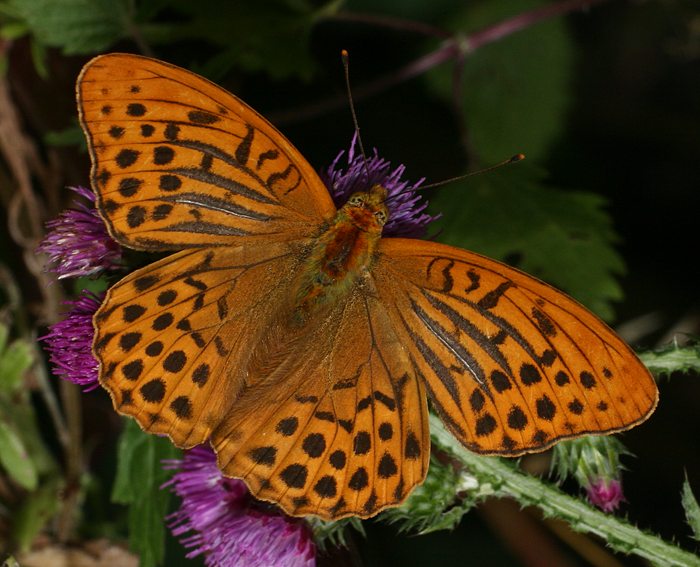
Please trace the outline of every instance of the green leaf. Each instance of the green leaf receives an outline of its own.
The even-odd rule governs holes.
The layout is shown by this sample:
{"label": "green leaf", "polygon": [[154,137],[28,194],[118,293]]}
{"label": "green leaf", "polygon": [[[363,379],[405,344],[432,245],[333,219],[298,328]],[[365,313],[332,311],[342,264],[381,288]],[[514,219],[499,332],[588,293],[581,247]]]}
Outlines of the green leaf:
{"label": "green leaf", "polygon": [[38,429],[34,409],[31,403],[28,390],[22,386],[24,374],[34,361],[34,347],[24,340],[20,339],[7,344],[9,331],[5,325],[0,324],[0,465],[16,483],[28,490],[34,490],[38,484],[38,475],[55,471],[55,464],[44,444]]}
{"label": "green leaf", "polygon": [[65,55],[86,54],[104,50],[127,35],[129,0],[60,0],[9,0],[8,5],[27,24],[38,41],[47,46],[61,48]]}
{"label": "green leaf", "polygon": [[30,42],[30,51],[33,64],[37,73],[42,79],[47,80],[49,77],[47,62],[47,47],[43,44],[36,40],[36,38],[32,38]]}
{"label": "green leaf", "polygon": [[15,40],[26,35],[30,31],[26,23],[22,22],[9,22],[0,27],[0,38],[7,40]]}
{"label": "green leaf", "polygon": [[454,184],[431,198],[431,210],[444,213],[440,240],[500,260],[517,258],[517,267],[566,291],[605,319],[612,316],[611,300],[620,299],[621,291],[613,275],[623,272],[622,260],[612,246],[615,238],[608,215],[603,211],[604,199],[590,193],[557,190],[543,185],[540,172],[523,163],[512,167],[469,179],[464,185]]}
{"label": "green leaf", "polygon": [[0,397],[0,420],[6,424],[16,433],[29,460],[38,475],[43,476],[57,474],[58,467],[51,453],[45,445],[38,427],[34,408],[26,391],[20,395],[4,396]]}
{"label": "green leaf", "polygon": [[20,507],[13,517],[13,539],[17,544],[20,550],[27,550],[38,534],[55,514],[61,502],[60,491],[64,483],[59,475],[43,479],[37,490],[29,494],[24,498]]}
{"label": "green leaf", "polygon": [[33,361],[32,348],[26,341],[22,340],[15,341],[5,348],[7,328],[2,325],[0,325],[0,366],[0,393],[10,393],[15,391],[21,386],[24,373],[31,365]]}
{"label": "green leaf", "polygon": [[82,148],[85,147],[85,137],[80,126],[76,123],[62,130],[49,131],[45,134],[44,139],[47,144],[56,147],[77,146]]}
{"label": "green leaf", "polygon": [[38,477],[36,469],[25,447],[16,431],[7,423],[0,421],[0,463],[12,479],[19,485],[28,490],[33,490],[37,487]]}
{"label": "green leaf", "polygon": [[0,354],[4,351],[9,335],[9,331],[8,327],[4,324],[0,323]]}
{"label": "green leaf", "polygon": [[226,0],[201,0],[194,2],[187,0],[174,0],[171,7],[185,15],[186,21],[178,26],[172,24],[167,30],[146,26],[142,28],[144,36],[151,42],[170,43],[175,39],[205,39],[219,46],[222,50],[204,66],[194,69],[210,77],[221,76],[233,66],[252,72],[263,71],[277,79],[293,76],[309,78],[314,70],[314,63],[309,50],[310,32],[319,15],[331,11],[338,2],[330,2],[319,8],[314,8],[311,2],[274,0],[262,3],[240,2],[230,2]]}
{"label": "green leaf", "polygon": [[180,453],[167,438],[147,434],[140,429],[134,420],[128,420],[119,442],[117,473],[112,495],[113,501],[129,505],[129,526],[130,548],[141,557],[141,567],[150,567],[162,563],[164,554],[165,518],[171,496],[169,491],[160,489],[161,485],[168,479],[171,473],[163,469],[161,460],[178,458]]}
{"label": "green leaf", "polygon": [[693,538],[700,543],[700,507],[693,493],[687,478],[686,476],[683,483],[681,496],[681,500],[686,516],[687,521],[693,532]]}
{"label": "green leaf", "polygon": [[[568,104],[572,70],[572,47],[563,18],[554,18],[514,33],[467,54],[463,77],[463,94],[462,107],[471,144],[482,163],[500,161],[515,153],[525,153],[529,159],[538,160],[544,156],[562,129]],[[465,2],[463,12],[451,16],[446,25],[465,34],[468,39],[469,34],[547,3],[539,0],[492,0],[488,2]],[[433,87],[447,100],[452,100],[452,66],[442,66],[430,75]]]}

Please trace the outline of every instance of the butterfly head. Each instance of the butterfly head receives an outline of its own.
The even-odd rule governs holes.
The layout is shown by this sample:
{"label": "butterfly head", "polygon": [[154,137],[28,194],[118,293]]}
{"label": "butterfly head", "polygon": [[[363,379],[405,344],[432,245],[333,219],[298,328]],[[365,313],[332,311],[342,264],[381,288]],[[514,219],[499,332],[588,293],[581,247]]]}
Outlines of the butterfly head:
{"label": "butterfly head", "polygon": [[[370,156],[364,156],[356,150],[357,137],[354,137],[348,151],[342,151],[327,169],[321,172],[321,176],[338,208],[342,207],[358,194],[365,195],[364,199],[374,200],[374,208],[382,202],[388,211],[385,224],[381,225],[381,235],[387,237],[399,237],[419,238],[425,236],[428,225],[439,217],[424,213],[428,203],[418,191],[423,180],[412,182],[404,178],[405,166],[392,167],[391,163],[379,155],[376,148]],[[347,164],[343,163],[343,156],[347,156]],[[369,198],[373,193],[377,196]]]}
{"label": "butterfly head", "polygon": [[389,221],[389,212],[385,203],[387,196],[387,190],[379,184],[375,184],[367,191],[362,191],[352,194],[343,208],[348,215],[357,226],[365,230],[370,230],[373,228],[381,232],[382,227]]}

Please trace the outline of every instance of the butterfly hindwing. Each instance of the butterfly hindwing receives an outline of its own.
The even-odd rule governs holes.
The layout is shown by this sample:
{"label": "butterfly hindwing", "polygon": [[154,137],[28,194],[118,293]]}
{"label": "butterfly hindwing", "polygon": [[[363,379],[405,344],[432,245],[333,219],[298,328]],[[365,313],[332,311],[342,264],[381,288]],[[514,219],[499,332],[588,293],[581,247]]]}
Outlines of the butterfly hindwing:
{"label": "butterfly hindwing", "polygon": [[279,503],[287,513],[294,515],[315,514],[327,519],[337,519],[351,515],[370,517],[386,507],[400,503],[416,485],[422,482],[427,471],[430,448],[425,391],[421,382],[417,380],[382,306],[372,299],[356,297],[341,309],[335,309],[325,325],[314,324],[323,333],[311,336],[298,353],[290,352],[290,358],[308,360],[283,377],[284,383],[263,384],[243,393],[224,423],[212,435],[212,444],[219,457],[219,465],[225,474],[243,478],[256,497]]}
{"label": "butterfly hindwing", "polygon": [[287,246],[279,244],[262,247],[210,248],[182,251],[134,272],[112,287],[95,317],[94,353],[100,362],[100,382],[111,394],[115,407],[122,413],[134,417],[144,429],[152,433],[167,434],[179,447],[189,447],[206,441],[234,401],[243,383],[243,370],[257,336],[264,327],[264,321],[271,316],[272,300],[279,295],[278,286],[285,283],[276,274],[287,274],[294,270],[295,261]]}
{"label": "butterfly hindwing", "polygon": [[381,300],[389,306],[394,324],[428,390],[433,405],[451,431],[467,448],[480,453],[512,455],[545,449],[560,439],[592,433],[608,433],[629,428],[647,418],[657,403],[657,391],[653,378],[624,342],[602,322],[574,300],[522,272],[476,254],[437,243],[402,239],[383,239],[374,273]]}
{"label": "butterfly hindwing", "polygon": [[235,245],[257,239],[266,241],[290,239],[305,235],[322,221],[333,216],[335,208],[324,185],[304,158],[271,124],[236,97],[198,75],[169,64],[135,55],[111,54],[95,58],[85,66],[78,80],[78,105],[92,160],[92,184],[98,196],[98,207],[114,237],[125,246],[146,250],[178,249],[204,245]]}

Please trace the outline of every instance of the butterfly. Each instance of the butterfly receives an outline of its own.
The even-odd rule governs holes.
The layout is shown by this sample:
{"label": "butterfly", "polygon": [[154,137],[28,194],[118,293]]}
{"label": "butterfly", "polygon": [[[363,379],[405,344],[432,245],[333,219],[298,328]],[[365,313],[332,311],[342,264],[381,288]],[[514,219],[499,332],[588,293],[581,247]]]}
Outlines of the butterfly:
{"label": "butterfly", "polygon": [[337,519],[349,516],[368,517],[402,502],[425,477],[429,460],[428,401],[454,436],[468,449],[482,454],[514,456],[545,449],[560,439],[625,430],[645,420],[657,405],[656,383],[628,346],[595,316],[565,294],[520,271],[478,254],[431,241],[381,236],[390,215],[386,189],[377,184],[354,194],[338,209],[317,173],[278,130],[238,98],[202,77],[168,63],[135,55],[109,54],[95,58],[84,67],[77,82],[78,110],[92,160],[91,180],[100,213],[114,239],[132,249],[172,254],[133,272],[111,287],[94,318],[94,353],[100,364],[99,378],[118,412],[133,417],[146,432],[168,436],[181,449],[210,442],[223,474],[243,479],[255,497],[279,504],[288,514]]}

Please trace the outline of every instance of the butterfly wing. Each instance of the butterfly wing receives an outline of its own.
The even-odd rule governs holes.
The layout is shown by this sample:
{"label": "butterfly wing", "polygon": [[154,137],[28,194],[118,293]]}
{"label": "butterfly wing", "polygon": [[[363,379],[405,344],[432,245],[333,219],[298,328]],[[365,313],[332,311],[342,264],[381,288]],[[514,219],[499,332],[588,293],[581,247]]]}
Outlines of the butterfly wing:
{"label": "butterfly wing", "polygon": [[97,195],[98,208],[116,240],[129,247],[146,250],[163,250],[205,245],[232,245],[253,240],[290,240],[316,229],[321,220],[333,217],[335,209],[327,190],[312,168],[286,138],[256,112],[230,93],[198,75],[170,64],[130,54],[110,54],[96,57],[84,67],[76,86],[81,125],[85,131],[92,160],[92,185]]}
{"label": "butterfly wing", "polygon": [[658,391],[651,375],[630,349],[611,329],[577,302],[540,281],[517,270],[471,252],[432,242],[392,238],[381,241],[378,260],[373,272],[382,304],[387,305],[399,339],[404,343],[417,373],[423,378],[434,408],[454,435],[470,450],[488,454],[516,455],[545,449],[561,439],[592,433],[609,433],[629,428],[645,420],[657,405]]}
{"label": "butterfly wing", "polygon": [[236,398],[245,378],[244,370],[253,345],[273,315],[273,307],[288,283],[286,277],[295,270],[297,260],[286,244],[279,243],[264,246],[216,247],[182,251],[132,273],[113,286],[96,314],[94,352],[100,363],[100,382],[109,392],[118,411],[135,418],[144,430],[169,436],[177,446],[187,448],[206,441]]}
{"label": "butterfly wing", "polygon": [[213,432],[212,444],[218,455],[220,469],[227,475],[243,478],[256,497],[278,503],[288,513],[294,515],[314,514],[326,519],[337,519],[352,515],[368,518],[386,507],[400,503],[416,485],[422,482],[427,471],[430,450],[425,389],[417,379],[392,326],[386,310],[376,299],[356,293],[320,320],[308,325],[306,337],[288,357],[297,365],[283,365],[286,370],[277,380],[264,380],[242,393],[222,425]]}

